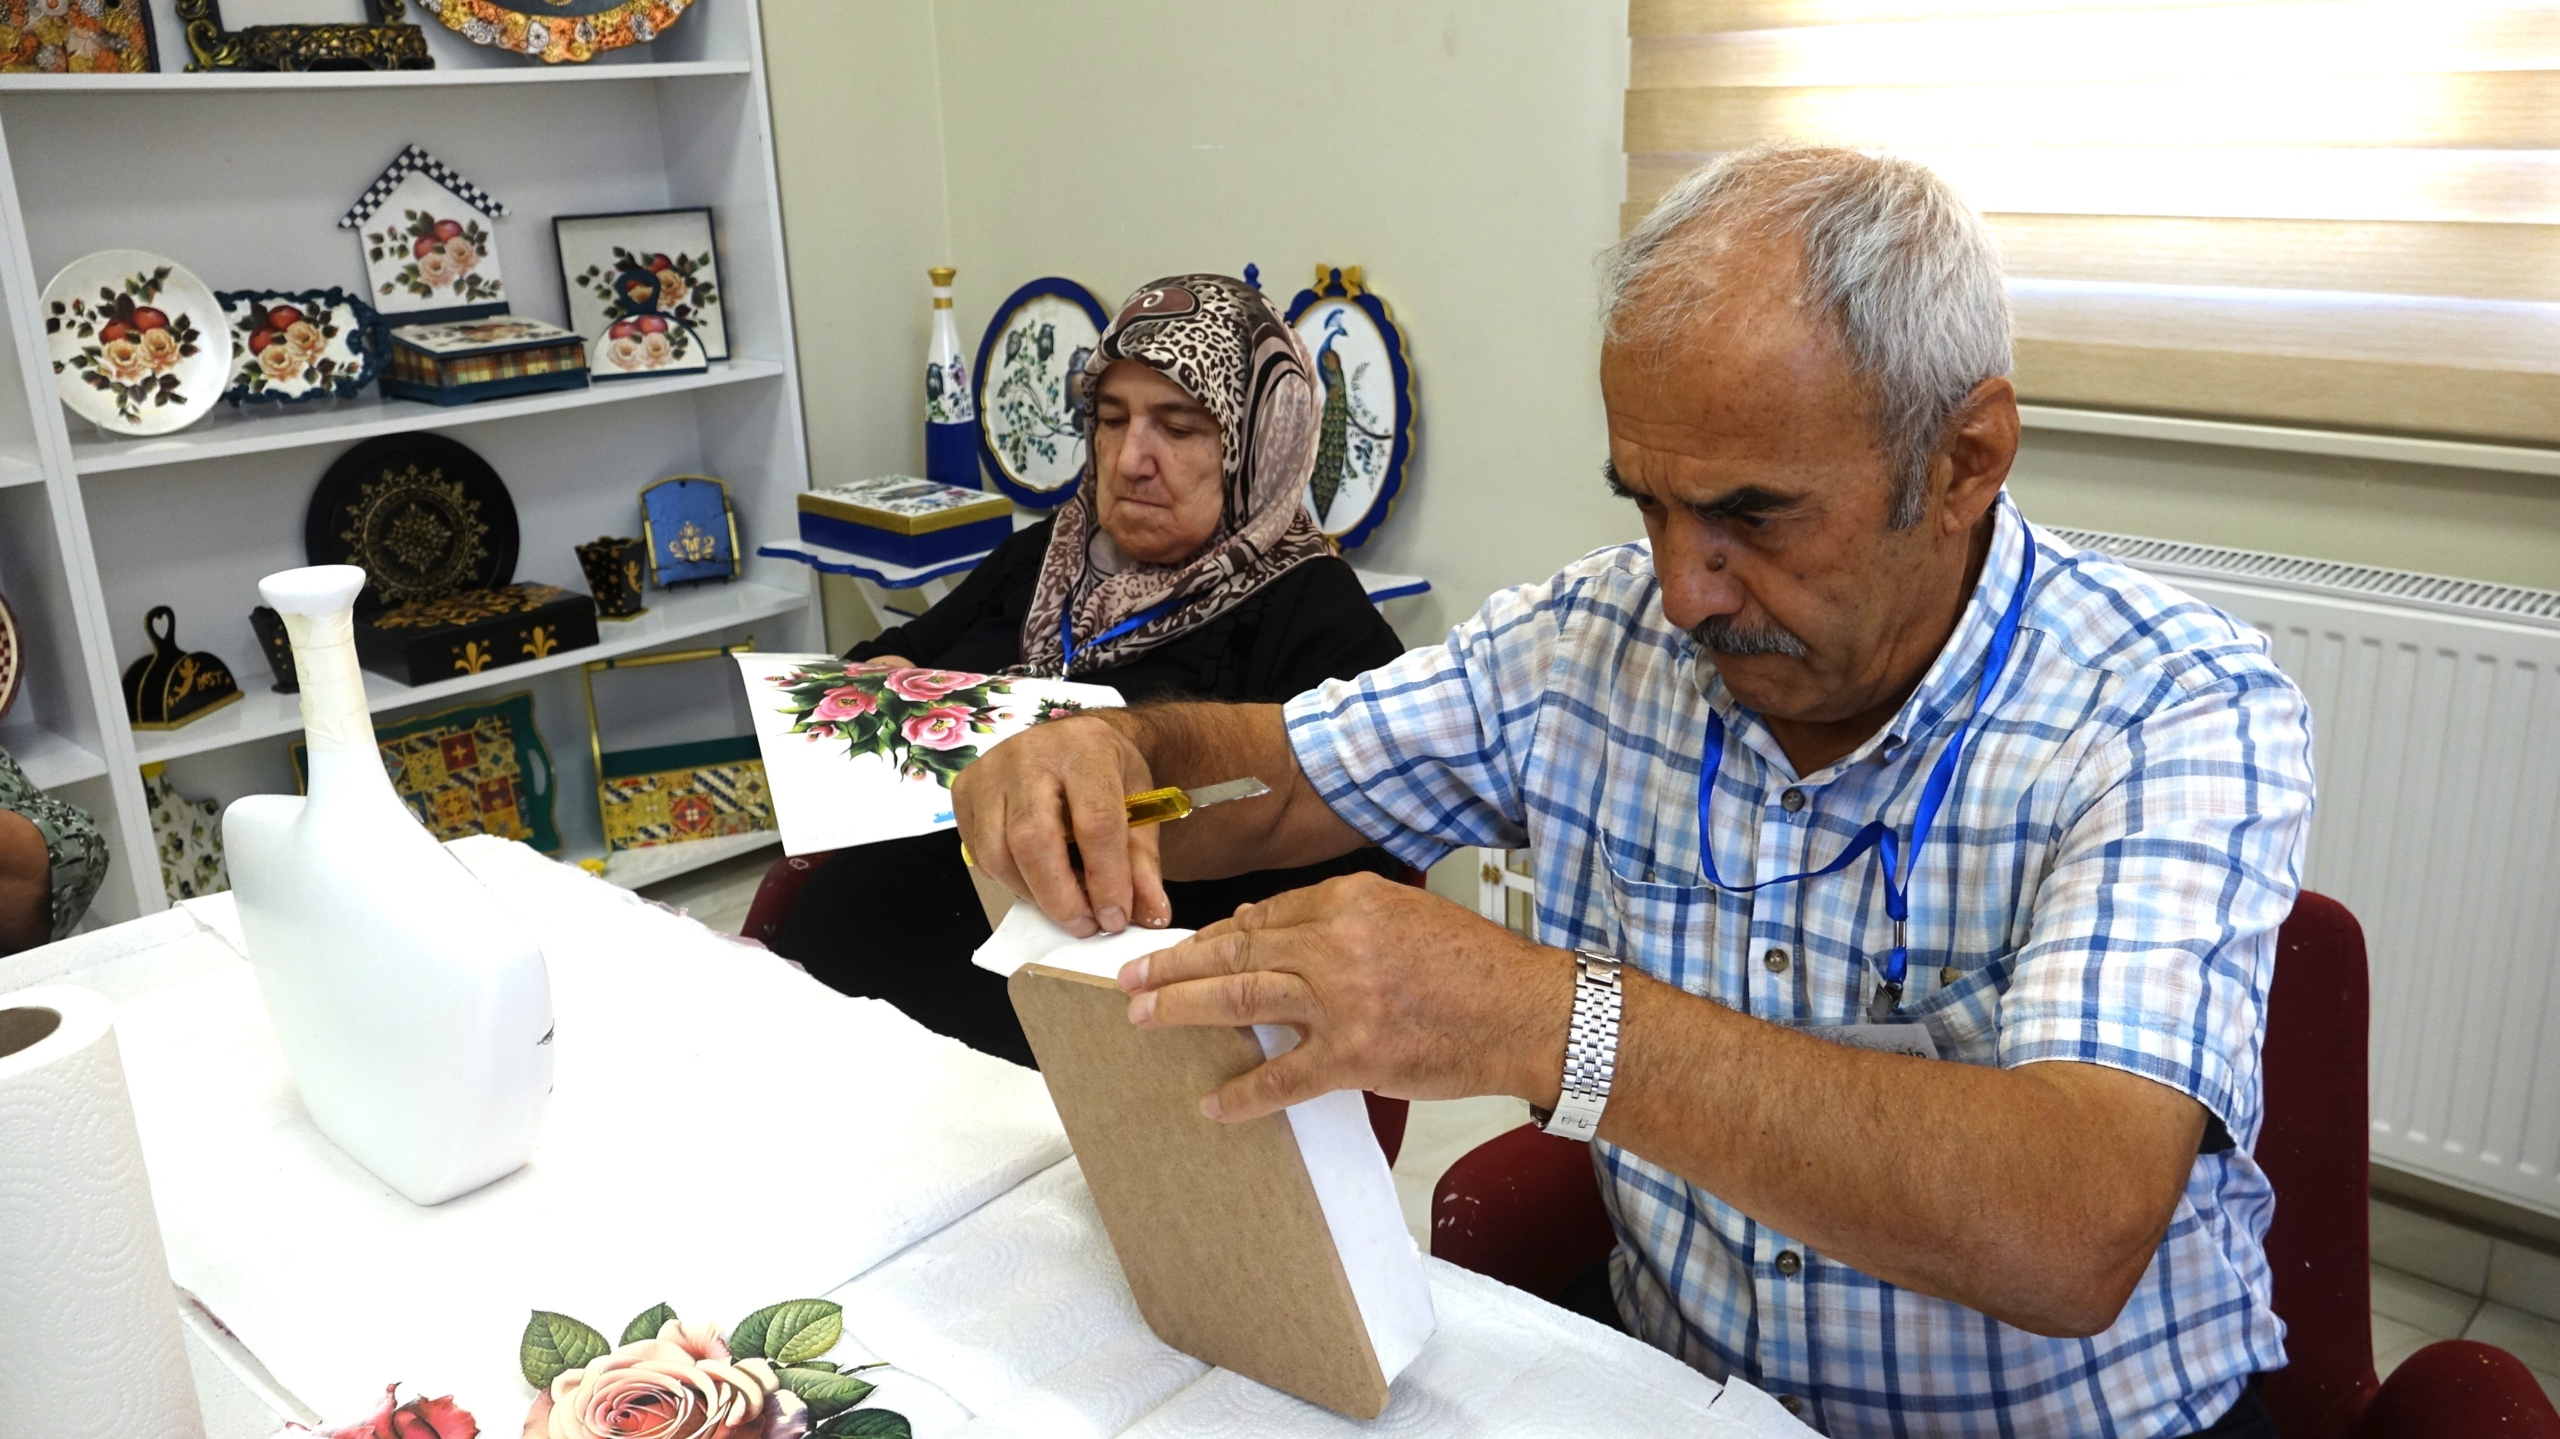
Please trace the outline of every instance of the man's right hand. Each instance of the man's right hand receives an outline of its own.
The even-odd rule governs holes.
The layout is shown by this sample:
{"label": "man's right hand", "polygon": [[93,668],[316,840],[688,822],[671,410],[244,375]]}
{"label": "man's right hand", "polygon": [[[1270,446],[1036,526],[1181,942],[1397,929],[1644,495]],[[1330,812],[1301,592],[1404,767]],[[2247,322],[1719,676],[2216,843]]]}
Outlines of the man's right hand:
{"label": "man's right hand", "polygon": [[1155,929],[1170,923],[1170,904],[1164,892],[1155,827],[1129,827],[1125,797],[1155,787],[1148,763],[1131,732],[1140,721],[1125,712],[1083,715],[1033,726],[988,751],[959,774],[952,787],[956,822],[977,867],[1031,901],[1077,937],[1124,930],[1130,922]]}

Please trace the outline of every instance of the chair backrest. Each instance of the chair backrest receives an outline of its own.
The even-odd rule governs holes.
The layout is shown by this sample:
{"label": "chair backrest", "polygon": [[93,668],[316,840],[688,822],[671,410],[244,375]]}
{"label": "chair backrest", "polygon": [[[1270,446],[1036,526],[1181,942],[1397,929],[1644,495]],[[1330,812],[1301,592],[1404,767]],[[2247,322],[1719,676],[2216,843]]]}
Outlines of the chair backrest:
{"label": "chair backrest", "polygon": [[2289,1439],[2337,1439],[2347,1433],[2378,1387],[2373,1362],[2370,1313],[2367,1046],[2369,1003],[2365,945],[2360,925],[2342,903],[2305,891],[2280,930],[2263,1046],[2264,1125],[2253,1155],[2275,1189],[2276,1207],[2265,1249],[2274,1276],[2274,1308],[2287,1327],[2288,1366],[2267,1376],[2261,1391],[2279,1431]]}
{"label": "chair backrest", "polygon": [[741,937],[772,947],[794,902],[815,871],[833,855],[832,850],[799,857],[786,857],[776,860],[763,877],[740,930]]}

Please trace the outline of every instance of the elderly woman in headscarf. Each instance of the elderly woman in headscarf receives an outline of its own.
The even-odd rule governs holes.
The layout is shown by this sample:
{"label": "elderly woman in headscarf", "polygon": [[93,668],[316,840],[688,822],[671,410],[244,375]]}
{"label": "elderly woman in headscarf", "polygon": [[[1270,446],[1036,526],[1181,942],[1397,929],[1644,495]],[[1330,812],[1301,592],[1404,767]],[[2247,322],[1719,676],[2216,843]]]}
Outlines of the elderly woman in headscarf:
{"label": "elderly woman in headscarf", "polygon": [[[1255,289],[1225,276],[1194,273],[1147,284],[1125,303],[1075,382],[1090,455],[1081,486],[1051,519],[1016,533],[928,613],[848,651],[847,659],[990,673],[1009,671],[1113,686],[1130,703],[1173,697],[1276,704],[1332,678],[1350,678],[1396,657],[1403,647],[1302,501],[1315,461],[1321,400],[1307,347]],[[773,947],[840,991],[886,999],[935,1030],[1024,1065],[1033,1061],[1000,978],[968,962],[990,931],[952,831],[837,851],[804,888]],[[1251,902],[1357,870],[1394,874],[1395,863],[1374,848],[1317,866],[1166,886],[1176,926],[1200,928]]]}

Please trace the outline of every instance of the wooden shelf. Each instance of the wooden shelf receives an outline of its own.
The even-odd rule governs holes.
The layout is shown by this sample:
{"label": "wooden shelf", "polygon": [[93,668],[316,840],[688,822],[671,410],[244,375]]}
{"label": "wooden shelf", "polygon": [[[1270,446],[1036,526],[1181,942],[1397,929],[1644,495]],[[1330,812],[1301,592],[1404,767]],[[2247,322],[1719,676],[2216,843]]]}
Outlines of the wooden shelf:
{"label": "wooden shelf", "polygon": [[622,402],[656,399],[679,393],[785,376],[787,367],[775,361],[732,360],[696,374],[656,379],[615,380],[575,390],[556,391],[448,407],[368,393],[351,400],[321,402],[280,412],[272,407],[224,407],[189,429],[149,439],[75,437],[72,446],[76,470],[85,475],[162,466],[291,448],[342,445],[381,435],[466,425]]}
{"label": "wooden shelf", "polygon": [[5,749],[37,787],[47,789],[106,774],[107,766],[103,759],[67,738],[31,724],[13,724],[0,728],[0,749]]}
{"label": "wooden shelf", "polygon": [[41,483],[45,477],[42,468],[32,460],[5,453],[0,453],[0,489],[25,484]]}
{"label": "wooden shelf", "polygon": [[499,65],[374,72],[249,72],[86,75],[0,74],[0,93],[200,93],[346,89],[362,90],[673,79],[714,76],[743,76],[752,72],[749,61],[676,62]]}
{"label": "wooden shelf", "polygon": [[[678,593],[651,591],[648,612],[628,621],[602,621],[600,644],[420,686],[410,686],[367,671],[365,678],[368,703],[375,716],[428,702],[518,685],[531,676],[596,660],[649,650],[736,625],[805,610],[809,602],[806,594],[741,581]],[[297,733],[302,727],[299,695],[274,693],[266,684],[245,685],[242,699],[176,730],[135,732],[136,759],[146,764]]]}

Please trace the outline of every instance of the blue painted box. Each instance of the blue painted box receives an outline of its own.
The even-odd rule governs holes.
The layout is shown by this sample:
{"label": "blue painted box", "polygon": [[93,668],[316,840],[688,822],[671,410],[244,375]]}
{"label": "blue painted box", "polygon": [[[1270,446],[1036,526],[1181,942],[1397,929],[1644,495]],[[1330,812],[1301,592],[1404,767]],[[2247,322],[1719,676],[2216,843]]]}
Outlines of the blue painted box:
{"label": "blue painted box", "polygon": [[1012,534],[1012,503],[1002,495],[905,476],[885,476],[802,493],[798,497],[799,536],[805,542],[910,567],[919,567],[989,551]]}

